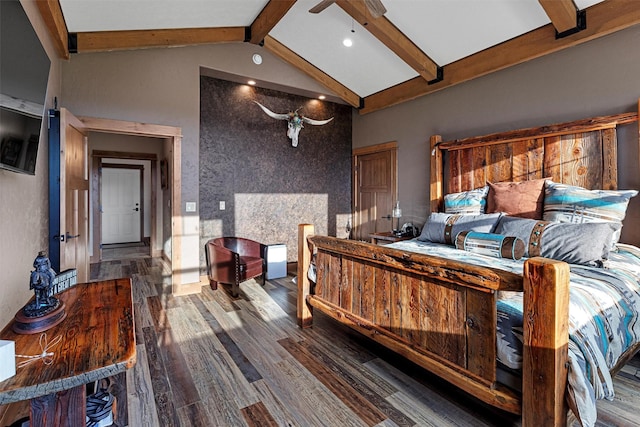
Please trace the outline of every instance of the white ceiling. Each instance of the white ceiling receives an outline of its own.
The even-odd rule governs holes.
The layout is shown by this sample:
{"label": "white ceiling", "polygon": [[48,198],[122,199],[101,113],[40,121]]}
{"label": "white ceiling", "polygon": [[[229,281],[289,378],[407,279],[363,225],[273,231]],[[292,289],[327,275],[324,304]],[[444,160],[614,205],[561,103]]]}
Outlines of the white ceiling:
{"label": "white ceiling", "polygon": [[[363,98],[418,76],[417,72],[355,21],[337,5],[333,4],[319,14],[312,14],[307,11],[320,0],[298,0],[270,32],[269,35],[334,79]],[[386,17],[419,48],[440,67],[545,25],[551,22],[538,0],[382,0],[387,9]],[[268,2],[267,0],[59,0],[69,33],[78,32],[150,29],[172,29],[202,27],[249,27]],[[580,11],[603,0],[573,0]],[[343,46],[342,41],[347,35],[353,39],[353,45],[350,49]]]}

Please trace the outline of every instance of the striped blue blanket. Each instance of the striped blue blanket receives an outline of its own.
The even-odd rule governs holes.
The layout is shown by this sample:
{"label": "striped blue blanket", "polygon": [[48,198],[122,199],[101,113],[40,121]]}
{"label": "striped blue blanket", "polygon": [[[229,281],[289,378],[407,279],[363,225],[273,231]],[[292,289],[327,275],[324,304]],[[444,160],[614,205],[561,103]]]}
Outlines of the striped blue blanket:
{"label": "striped blue blanket", "polygon": [[[640,248],[628,245],[618,244],[617,251],[612,252],[604,268],[570,265],[569,346],[569,359],[568,398],[572,399],[578,411],[576,415],[584,426],[594,426],[597,418],[595,400],[600,399],[612,399],[614,395],[612,378],[610,372],[624,352],[640,340]],[[522,293],[501,291],[498,303],[498,340],[497,344],[498,362],[514,370],[522,369]],[[517,261],[495,258],[463,251],[450,246],[419,241],[415,239],[388,245],[397,249],[421,253],[505,270],[520,274],[523,270],[523,260]]]}

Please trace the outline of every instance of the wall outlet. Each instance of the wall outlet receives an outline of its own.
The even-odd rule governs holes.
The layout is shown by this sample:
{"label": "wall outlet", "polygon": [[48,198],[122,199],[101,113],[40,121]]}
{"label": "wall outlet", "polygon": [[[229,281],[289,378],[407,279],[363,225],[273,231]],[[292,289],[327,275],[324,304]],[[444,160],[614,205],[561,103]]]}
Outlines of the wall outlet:
{"label": "wall outlet", "polygon": [[226,209],[226,205],[225,201],[220,201],[219,204],[219,210],[224,210]]}
{"label": "wall outlet", "polygon": [[186,207],[185,205],[186,212],[196,212],[196,202],[186,202]]}

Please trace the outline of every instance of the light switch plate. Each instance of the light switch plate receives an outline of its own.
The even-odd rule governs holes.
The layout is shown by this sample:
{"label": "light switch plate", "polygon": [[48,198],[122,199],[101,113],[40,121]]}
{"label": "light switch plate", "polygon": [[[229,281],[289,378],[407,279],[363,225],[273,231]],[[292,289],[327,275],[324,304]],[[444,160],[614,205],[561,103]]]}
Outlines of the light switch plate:
{"label": "light switch plate", "polygon": [[226,205],[225,201],[220,201],[219,204],[219,208],[220,210],[224,210],[226,209]]}
{"label": "light switch plate", "polygon": [[196,212],[196,202],[186,202],[186,208],[185,206],[186,212]]}

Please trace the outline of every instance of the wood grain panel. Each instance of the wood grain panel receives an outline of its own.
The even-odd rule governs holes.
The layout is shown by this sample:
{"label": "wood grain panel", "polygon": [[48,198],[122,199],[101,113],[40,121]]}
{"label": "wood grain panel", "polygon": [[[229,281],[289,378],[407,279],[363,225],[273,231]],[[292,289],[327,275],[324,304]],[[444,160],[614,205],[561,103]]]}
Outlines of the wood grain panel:
{"label": "wood grain panel", "polygon": [[546,177],[543,173],[544,167],[543,163],[544,159],[544,138],[536,138],[527,141],[527,161],[528,165],[527,172],[527,180],[541,179]]}
{"label": "wood grain panel", "polygon": [[600,188],[606,190],[617,190],[617,178],[618,174],[617,163],[617,131],[615,127],[611,129],[606,129],[602,131],[602,136],[603,148],[602,152],[603,158],[603,163],[602,184]]}
{"label": "wood grain panel", "polygon": [[352,306],[353,292],[352,292],[354,260],[349,257],[343,257],[342,261],[342,265],[340,287],[340,306],[346,309],[350,309]]}
{"label": "wood grain panel", "polygon": [[475,188],[474,183],[474,163],[473,152],[470,150],[460,150],[460,154],[459,158],[461,174],[460,180],[460,184],[461,188]]}
{"label": "wood grain panel", "polygon": [[404,285],[403,280],[403,276],[397,272],[393,271],[391,272],[390,307],[390,324],[389,331],[402,337],[402,331],[401,327],[402,323],[402,288]]}
{"label": "wood grain panel", "polygon": [[374,308],[375,300],[374,302],[377,270],[380,270],[376,266],[369,264],[365,264],[361,285],[360,295],[361,305],[360,316],[366,320],[373,321],[374,317]]}
{"label": "wood grain panel", "polygon": [[512,162],[511,181],[526,181],[528,176],[529,165],[528,158],[528,151],[527,140],[522,142],[514,143],[511,144],[512,156]]}
{"label": "wood grain panel", "polygon": [[453,193],[462,191],[461,169],[460,160],[460,152],[449,152],[449,174],[447,178],[448,186],[448,193]]}
{"label": "wood grain panel", "polygon": [[[320,363],[325,366],[338,376],[375,406],[379,410],[400,426],[412,426],[416,424],[408,417],[397,409],[385,399],[389,394],[380,389],[377,384],[362,381],[361,377],[368,374],[368,370],[364,369],[359,369],[355,372],[350,369],[345,369],[345,363],[339,355],[335,353],[331,354],[317,345],[307,340],[297,343],[302,347]],[[385,383],[378,378],[378,382]]]}
{"label": "wood grain panel", "polygon": [[391,292],[391,273],[389,270],[381,269],[378,274],[376,283],[375,296],[375,308],[374,310],[375,322],[384,328],[390,328],[390,314]]}
{"label": "wood grain panel", "polygon": [[277,341],[297,360],[334,394],[362,420],[367,425],[372,427],[387,418],[382,412],[353,389],[353,387],[340,377],[336,375],[325,365],[319,362],[307,349],[295,342],[289,339]]}
{"label": "wood grain panel", "polygon": [[486,182],[486,160],[485,151],[484,147],[477,147],[469,149],[472,151],[473,165],[473,188],[478,188],[484,186]]}
{"label": "wood grain panel", "polygon": [[546,425],[562,426],[566,424],[567,404],[565,399],[568,365],[568,317],[559,318],[560,313],[568,313],[569,297],[569,264],[537,257],[529,260],[524,265],[525,291],[523,300],[524,338],[525,351],[523,357],[523,426]]}
{"label": "wood grain panel", "polygon": [[328,271],[329,255],[319,250],[316,256],[316,260],[317,280],[315,286],[314,293],[321,296],[325,299],[327,297],[326,292],[325,282],[328,275]]}
{"label": "wood grain panel", "polygon": [[468,363],[467,368],[472,372],[492,384],[496,381],[496,344],[495,331],[497,323],[496,294],[493,292],[489,294],[474,290],[468,290],[466,293],[466,311],[467,315],[466,324],[467,346],[467,359]]}
{"label": "wood grain panel", "polygon": [[353,280],[351,284],[352,294],[352,300],[351,311],[355,313],[361,313],[361,301],[362,285],[364,278],[364,272],[365,266],[361,263],[355,263],[354,261]]}
{"label": "wood grain panel", "polygon": [[246,422],[249,427],[276,427],[279,425],[262,402],[258,402],[254,404],[241,409],[241,412]]}
{"label": "wood grain panel", "polygon": [[162,358],[157,347],[158,339],[153,328],[143,328],[144,337],[144,341],[150,373],[152,379],[153,393],[159,421],[164,425],[176,424],[179,422],[175,406],[174,405],[174,400],[168,380],[164,374],[166,371]]}
{"label": "wood grain panel", "polygon": [[325,291],[327,296],[327,300],[336,305],[340,305],[340,299],[341,275],[342,275],[341,271],[342,257],[331,257],[328,264],[329,271],[328,280],[325,284]]}
{"label": "wood grain panel", "polygon": [[561,157],[561,136],[552,136],[544,139],[544,158],[543,162],[544,166],[544,171],[543,175],[546,177],[550,177],[554,182],[562,182],[562,174],[563,176]]}
{"label": "wood grain panel", "polygon": [[420,291],[421,285],[421,281],[419,277],[415,276],[407,276],[405,279],[405,308],[403,318],[403,323],[404,335],[407,340],[412,343],[418,343],[420,340],[420,313],[421,295]]}
{"label": "wood grain panel", "polygon": [[602,164],[603,166],[601,131],[575,134],[571,145],[568,144],[566,148],[567,152],[566,154],[569,159],[570,169],[570,181],[576,185],[589,189],[600,188],[602,181]]}
{"label": "wood grain panel", "polygon": [[467,363],[466,358],[465,316],[466,310],[465,304],[466,298],[465,292],[451,285],[422,282],[422,302],[424,314],[421,320],[424,335],[423,340],[425,349],[462,367],[466,367]]}
{"label": "wood grain panel", "polygon": [[487,163],[488,175],[487,180],[493,182],[512,181],[512,173],[511,156],[512,152],[510,144],[501,144],[490,147],[492,148],[487,147]]}

